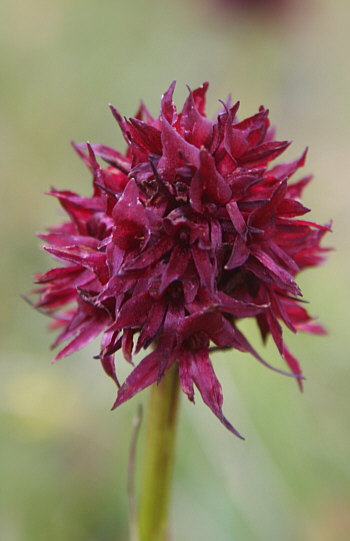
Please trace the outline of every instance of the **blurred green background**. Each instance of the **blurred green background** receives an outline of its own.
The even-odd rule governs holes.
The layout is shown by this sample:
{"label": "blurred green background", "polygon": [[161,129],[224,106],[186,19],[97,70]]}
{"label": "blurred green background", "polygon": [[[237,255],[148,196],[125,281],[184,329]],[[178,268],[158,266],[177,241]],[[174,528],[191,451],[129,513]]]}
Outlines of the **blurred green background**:
{"label": "blurred green background", "polygon": [[[88,0],[4,0],[0,3],[1,137],[0,233],[1,237],[0,482],[0,538],[5,541],[127,541],[128,537],[128,513],[126,493],[126,473],[133,418],[139,402],[147,403],[147,392],[110,414],[116,390],[92,356],[98,352],[98,343],[52,366],[49,347],[53,337],[46,332],[47,320],[28,306],[19,296],[32,288],[32,274],[50,268],[50,258],[40,250],[34,233],[61,219],[57,201],[42,194],[52,186],[91,194],[91,176],[70,147],[69,140],[98,142],[124,149],[124,144],[107,105],[110,101],[126,116],[134,115],[141,97],[154,115],[158,114],[161,95],[176,78],[175,100],[180,108],[187,95],[186,83],[194,88],[209,79],[208,116],[212,116],[228,93],[241,101],[240,119],[255,113],[262,103],[268,108],[279,138],[295,140],[284,158],[297,158],[308,144],[310,148],[305,173],[313,172],[316,178],[305,193],[304,203],[313,209],[310,218],[323,223],[334,217],[334,233],[326,238],[325,244],[337,246],[326,265],[300,276],[300,283],[313,315],[319,315],[329,331],[329,337],[292,336],[286,333],[287,342],[302,364],[307,381],[302,395],[293,381],[264,369],[251,358],[234,353],[214,358],[215,369],[224,389],[224,413],[247,439],[242,443],[225,430],[198,398],[195,408],[183,397],[179,424],[172,510],[174,541],[350,541],[350,492],[349,309],[350,162],[349,46],[350,3],[346,0],[292,2],[291,12],[262,17],[225,10],[222,3],[211,0],[146,1]],[[283,366],[271,343],[266,349],[258,346],[259,353],[277,366]],[[260,343],[256,329],[246,324],[247,333],[255,344]],[[142,440],[138,448],[137,475],[142,461]],[[127,375],[126,362],[119,360],[119,374]]]}

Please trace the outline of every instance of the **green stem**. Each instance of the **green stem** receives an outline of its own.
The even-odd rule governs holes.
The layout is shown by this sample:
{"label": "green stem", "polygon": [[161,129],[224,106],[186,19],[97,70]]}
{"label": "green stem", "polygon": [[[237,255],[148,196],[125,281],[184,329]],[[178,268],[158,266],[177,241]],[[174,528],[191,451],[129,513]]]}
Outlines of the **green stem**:
{"label": "green stem", "polygon": [[151,390],[147,424],[146,445],[143,463],[143,474],[139,512],[139,523],[140,541],[166,541],[168,537],[168,513],[170,490],[173,466],[176,426],[180,384],[177,362],[167,372],[159,385],[153,384]]}

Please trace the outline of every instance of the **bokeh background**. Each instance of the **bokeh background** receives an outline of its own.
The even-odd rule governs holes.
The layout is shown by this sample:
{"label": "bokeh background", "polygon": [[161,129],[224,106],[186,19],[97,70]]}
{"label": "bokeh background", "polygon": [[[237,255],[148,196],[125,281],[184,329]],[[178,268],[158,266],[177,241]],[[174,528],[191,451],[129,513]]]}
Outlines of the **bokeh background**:
{"label": "bokeh background", "polygon": [[[304,172],[316,175],[305,194],[304,203],[313,209],[310,218],[323,223],[334,217],[334,233],[325,238],[325,244],[336,246],[325,266],[300,276],[300,283],[313,315],[319,315],[329,331],[329,337],[287,336],[287,342],[302,364],[307,381],[302,395],[294,381],[260,367],[253,358],[235,353],[214,357],[214,366],[224,390],[224,413],[247,439],[242,443],[225,430],[198,398],[195,407],[182,398],[172,508],[174,541],[350,541],[350,417],[349,306],[350,162],[349,46],[350,4],[347,0],[291,0],[289,10],[269,9],[267,0],[262,11],[238,10],[223,0],[181,0],[165,2],[158,0],[72,0],[4,0],[0,3],[1,135],[0,234],[1,238],[0,479],[0,534],[3,541],[126,541],[129,535],[126,474],[133,419],[139,402],[147,404],[147,391],[111,414],[116,390],[92,356],[98,352],[98,343],[52,366],[47,320],[29,307],[19,296],[32,288],[32,274],[50,268],[50,257],[39,250],[35,233],[60,220],[57,201],[42,194],[52,186],[91,194],[91,176],[70,147],[70,140],[98,142],[124,149],[124,144],[107,105],[111,101],[126,117],[135,114],[141,97],[154,115],[158,114],[161,94],[177,79],[175,99],[180,108],[187,95],[186,84],[194,88],[209,79],[208,113],[211,117],[228,94],[241,101],[240,119],[255,113],[262,103],[268,108],[279,138],[295,141],[284,158],[295,159],[308,145],[310,149]],[[271,343],[264,350],[256,330],[248,325],[246,331],[266,359],[278,366],[283,366]],[[137,482],[142,460],[142,427],[136,467]],[[125,361],[118,360],[119,374],[128,375]]]}

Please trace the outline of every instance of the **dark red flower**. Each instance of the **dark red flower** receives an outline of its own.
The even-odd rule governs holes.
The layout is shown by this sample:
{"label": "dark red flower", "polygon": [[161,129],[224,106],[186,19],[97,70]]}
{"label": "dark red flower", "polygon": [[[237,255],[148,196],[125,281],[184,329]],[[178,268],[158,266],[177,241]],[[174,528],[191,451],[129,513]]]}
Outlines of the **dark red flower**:
{"label": "dark red flower", "polygon": [[[257,114],[240,122],[235,118],[239,104],[225,103],[213,122],[205,117],[205,99],[208,83],[190,93],[181,113],[177,113],[172,98],[175,82],[162,97],[160,116],[154,120],[142,103],[135,118],[125,119],[111,106],[128,146],[126,155],[103,145],[73,145],[93,175],[93,197],[81,197],[69,191],[50,190],[69,216],[69,220],[40,237],[47,242],[46,250],[65,265],[37,276],[39,299],[36,306],[55,318],[53,327],[62,329],[53,346],[68,340],[68,344],[56,355],[57,360],[81,348],[103,332],[99,357],[106,372],[119,386],[115,408],[161,378],[171,365],[177,361],[183,392],[194,402],[194,384],[204,401],[227,428],[239,436],[222,412],[222,391],[209,358],[211,349],[232,348],[253,354],[258,361],[271,368],[252,347],[236,325],[243,318],[255,318],[264,340],[271,334],[283,358],[301,387],[302,377],[298,362],[284,345],[281,323],[294,332],[300,330],[315,334],[324,334],[323,327],[313,321],[300,301],[301,292],[294,278],[302,268],[319,265],[324,257],[325,249],[320,247],[321,238],[330,228],[300,219],[309,210],[300,203],[299,198],[310,177],[289,185],[289,179],[305,162],[306,150],[299,160],[269,168],[269,164],[289,146],[288,141],[275,141],[266,110],[262,106]],[[113,354],[121,348],[126,360],[133,365],[133,354],[152,345],[153,349],[134,369],[120,388],[116,374]],[[101,157],[108,165],[102,168],[95,157]]]}

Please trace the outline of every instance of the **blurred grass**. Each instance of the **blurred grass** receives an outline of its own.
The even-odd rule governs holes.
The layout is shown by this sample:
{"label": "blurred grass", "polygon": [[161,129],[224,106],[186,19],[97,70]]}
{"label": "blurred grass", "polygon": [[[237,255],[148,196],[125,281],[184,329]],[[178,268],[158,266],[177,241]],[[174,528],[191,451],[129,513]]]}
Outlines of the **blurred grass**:
{"label": "blurred grass", "polygon": [[[0,293],[1,365],[0,530],[3,541],[122,541],[128,539],[128,517],[126,495],[126,466],[136,400],[113,413],[108,412],[115,398],[115,390],[93,358],[97,344],[52,367],[45,319],[27,306],[18,295],[31,289],[31,274],[50,268],[50,259],[38,249],[34,233],[61,219],[55,200],[41,194],[52,186],[90,194],[90,177],[69,146],[69,140],[99,142],[124,148],[123,141],[107,106],[110,101],[126,116],[134,115],[141,97],[156,116],[162,92],[177,78],[176,101],[180,107],[187,94],[186,82],[193,88],[209,79],[208,114],[215,114],[219,98],[225,99],[228,93],[241,100],[241,117],[255,113],[261,103],[268,107],[279,138],[295,140],[286,157],[292,159],[310,146],[305,172],[316,175],[305,195],[305,204],[313,209],[312,219],[323,222],[334,217],[334,233],[324,244],[337,246],[326,266],[299,277],[312,314],[320,315],[330,334],[326,338],[288,336],[287,342],[302,363],[307,381],[302,395],[293,381],[262,368],[251,358],[235,353],[214,359],[215,368],[224,388],[224,413],[246,437],[244,444],[228,434],[198,399],[195,408],[183,399],[178,442],[173,511],[175,540],[313,541],[350,540],[350,476],[349,331],[349,192],[349,34],[350,5],[344,0],[312,0],[286,19],[261,20],[220,12],[215,1],[169,2],[133,0],[127,3],[82,1],[5,0],[0,4],[1,138],[0,235],[2,249]],[[262,355],[277,366],[283,366],[270,343]],[[248,326],[247,333],[258,342],[257,330]],[[128,374],[123,360],[119,360],[121,373]]]}

